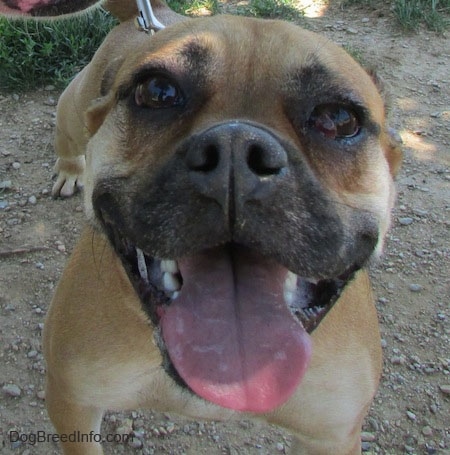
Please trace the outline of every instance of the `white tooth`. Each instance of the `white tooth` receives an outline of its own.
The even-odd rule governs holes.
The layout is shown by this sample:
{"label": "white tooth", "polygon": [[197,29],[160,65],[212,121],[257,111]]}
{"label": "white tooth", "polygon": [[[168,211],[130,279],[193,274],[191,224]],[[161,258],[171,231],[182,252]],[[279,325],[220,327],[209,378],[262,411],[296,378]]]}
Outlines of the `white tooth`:
{"label": "white tooth", "polygon": [[289,271],[285,279],[283,292],[285,301],[287,305],[293,305],[295,302],[297,291],[297,282],[298,276],[292,272]]}
{"label": "white tooth", "polygon": [[295,293],[287,290],[285,288],[284,293],[284,297],[286,304],[290,306],[294,304],[295,300]]}
{"label": "white tooth", "polygon": [[144,283],[148,283],[148,276],[147,267],[144,254],[142,250],[138,248],[136,248],[136,249],[138,268],[141,278],[146,282]]}
{"label": "white tooth", "polygon": [[163,285],[166,291],[167,291],[171,292],[180,290],[181,286],[180,280],[175,275],[166,272],[163,276]]}
{"label": "white tooth", "polygon": [[167,260],[161,260],[161,269],[163,272],[167,272],[173,274],[175,274],[179,272],[178,265],[177,267],[177,262],[173,260],[169,260],[165,259]]}
{"label": "white tooth", "polygon": [[180,292],[176,291],[174,292],[173,293],[171,297],[173,301],[174,300],[179,296]]}
{"label": "white tooth", "polygon": [[296,292],[295,291],[297,287],[297,282],[298,276],[292,272],[289,271],[286,277],[284,285],[284,291],[292,292]]}

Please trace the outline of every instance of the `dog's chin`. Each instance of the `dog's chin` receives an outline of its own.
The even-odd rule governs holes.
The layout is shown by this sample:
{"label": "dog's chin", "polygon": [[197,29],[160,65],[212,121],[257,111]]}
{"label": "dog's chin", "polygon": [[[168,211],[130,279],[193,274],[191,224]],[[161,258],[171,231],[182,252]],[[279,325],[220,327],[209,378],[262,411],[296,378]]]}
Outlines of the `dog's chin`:
{"label": "dog's chin", "polygon": [[312,347],[310,335],[326,316],[350,281],[359,267],[353,265],[338,276],[317,280],[313,277],[302,277],[272,259],[266,257],[246,246],[231,242],[213,247],[179,258],[153,258],[142,246],[133,244],[112,225],[107,224],[106,231],[146,311],[155,326],[155,338],[163,357],[163,367],[178,383],[205,399],[221,406],[241,411],[260,413],[268,412],[282,404],[293,394],[308,368]]}

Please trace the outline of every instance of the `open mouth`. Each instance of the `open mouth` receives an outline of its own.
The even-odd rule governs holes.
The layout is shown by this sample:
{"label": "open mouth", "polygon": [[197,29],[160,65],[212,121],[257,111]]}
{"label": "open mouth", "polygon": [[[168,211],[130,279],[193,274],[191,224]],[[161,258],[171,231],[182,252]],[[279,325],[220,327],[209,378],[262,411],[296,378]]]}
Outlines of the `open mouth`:
{"label": "open mouth", "polygon": [[143,305],[156,327],[156,338],[164,358],[165,369],[180,382],[202,398],[226,408],[256,413],[269,412],[286,401],[296,389],[308,367],[312,349],[311,334],[335,303],[345,286],[352,278],[357,268],[351,267],[339,277],[319,280],[301,277],[279,264],[242,245],[230,243],[205,250],[193,255],[176,259],[160,259],[152,257],[129,241],[109,224],[108,229],[116,250],[121,258],[130,279]]}

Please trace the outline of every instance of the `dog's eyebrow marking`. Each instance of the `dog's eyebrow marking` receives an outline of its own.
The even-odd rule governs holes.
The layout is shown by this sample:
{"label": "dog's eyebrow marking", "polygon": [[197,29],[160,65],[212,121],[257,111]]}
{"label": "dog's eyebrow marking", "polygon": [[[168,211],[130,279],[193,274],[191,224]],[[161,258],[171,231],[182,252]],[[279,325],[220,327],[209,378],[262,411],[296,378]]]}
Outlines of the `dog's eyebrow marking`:
{"label": "dog's eyebrow marking", "polygon": [[211,58],[210,51],[204,44],[199,43],[196,39],[185,44],[181,49],[179,53],[180,56],[188,66],[190,70],[198,72],[203,72],[208,65]]}
{"label": "dog's eyebrow marking", "polygon": [[329,96],[338,100],[347,101],[361,105],[365,104],[352,87],[348,86],[343,80],[336,80],[336,76],[331,73],[325,66],[318,62],[312,62],[290,72],[288,76],[289,84],[290,88],[305,93]]}

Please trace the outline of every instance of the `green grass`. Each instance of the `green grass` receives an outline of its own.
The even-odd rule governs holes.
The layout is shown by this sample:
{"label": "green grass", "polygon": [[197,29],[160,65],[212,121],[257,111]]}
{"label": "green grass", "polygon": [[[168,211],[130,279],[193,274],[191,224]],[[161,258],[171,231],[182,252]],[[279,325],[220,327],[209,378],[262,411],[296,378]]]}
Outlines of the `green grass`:
{"label": "green grass", "polygon": [[212,14],[216,14],[219,10],[219,5],[218,0],[166,0],[168,5],[175,11],[180,14],[192,16],[204,15],[206,13]]}
{"label": "green grass", "polygon": [[77,16],[69,20],[49,22],[31,21],[9,21],[0,17],[0,91],[18,91],[28,90],[47,84],[52,84],[60,87],[66,85],[73,76],[90,61],[94,53],[116,21],[101,10],[97,10],[84,15]]}
{"label": "green grass", "polygon": [[397,20],[402,28],[409,31],[418,29],[421,24],[425,24],[430,29],[438,32],[442,32],[447,29],[450,23],[450,0],[395,0],[393,9]]}
{"label": "green grass", "polygon": [[248,0],[236,5],[233,10],[235,14],[265,18],[275,18],[289,20],[295,20],[302,19],[304,16],[303,12],[298,5],[296,0]]}
{"label": "green grass", "polygon": [[[116,22],[112,17],[99,9],[84,15],[77,16],[70,19],[51,22],[28,21],[9,21],[0,17],[0,91],[18,91],[28,90],[48,84],[52,84],[62,88],[72,77],[91,60],[92,56],[106,35]],[[396,19],[404,30],[414,30],[424,25],[430,29],[442,32],[448,28],[450,15],[450,0],[390,0]],[[302,18],[302,12],[299,8],[296,0],[249,0],[237,6],[236,13],[260,17],[279,18],[297,21]],[[193,15],[216,14],[220,9],[219,0],[168,0],[169,5],[180,14]],[[360,4],[366,6],[374,6],[382,0],[345,0],[343,5],[347,6]]]}

